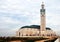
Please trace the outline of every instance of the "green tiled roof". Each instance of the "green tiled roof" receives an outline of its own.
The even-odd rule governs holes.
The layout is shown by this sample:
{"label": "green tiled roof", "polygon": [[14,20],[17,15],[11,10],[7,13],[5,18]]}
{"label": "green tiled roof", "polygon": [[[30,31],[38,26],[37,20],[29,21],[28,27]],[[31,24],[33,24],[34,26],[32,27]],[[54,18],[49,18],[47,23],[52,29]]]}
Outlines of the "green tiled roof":
{"label": "green tiled roof", "polygon": [[[25,28],[29,28],[40,29],[40,26],[38,25],[31,25],[29,26],[25,26],[21,27],[21,29]],[[47,30],[51,30],[51,28],[47,27],[46,28]]]}

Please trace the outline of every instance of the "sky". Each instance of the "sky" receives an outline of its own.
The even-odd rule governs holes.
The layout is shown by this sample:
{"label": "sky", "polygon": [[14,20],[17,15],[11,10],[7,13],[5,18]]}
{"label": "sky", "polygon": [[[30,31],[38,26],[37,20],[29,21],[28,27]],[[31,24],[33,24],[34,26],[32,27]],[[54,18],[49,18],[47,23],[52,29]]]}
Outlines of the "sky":
{"label": "sky", "polygon": [[46,11],[46,27],[49,27],[53,30],[59,35],[58,31],[59,33],[60,31],[60,7],[59,3],[60,5],[60,0],[0,0],[0,36],[15,36],[16,34],[16,30],[17,32],[19,28],[20,29],[22,26],[31,25],[40,25],[40,11],[42,2],[44,2]]}

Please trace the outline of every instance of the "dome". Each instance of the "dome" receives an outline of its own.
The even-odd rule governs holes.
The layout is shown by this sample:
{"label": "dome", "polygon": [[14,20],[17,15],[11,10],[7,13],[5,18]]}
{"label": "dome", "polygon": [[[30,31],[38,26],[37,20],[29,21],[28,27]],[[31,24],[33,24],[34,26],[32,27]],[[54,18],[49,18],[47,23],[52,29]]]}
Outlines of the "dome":
{"label": "dome", "polygon": [[[38,25],[31,25],[29,26],[25,26],[21,27],[21,29],[25,28],[29,28],[40,29],[40,26]],[[46,26],[46,30],[51,30],[51,28],[47,27]]]}

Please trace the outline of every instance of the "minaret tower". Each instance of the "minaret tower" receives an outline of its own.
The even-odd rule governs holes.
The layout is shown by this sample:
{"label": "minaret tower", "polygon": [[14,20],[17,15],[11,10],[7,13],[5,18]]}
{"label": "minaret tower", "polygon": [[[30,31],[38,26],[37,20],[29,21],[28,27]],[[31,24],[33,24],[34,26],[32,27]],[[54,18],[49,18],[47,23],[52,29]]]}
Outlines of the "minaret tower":
{"label": "minaret tower", "polygon": [[46,17],[45,13],[44,4],[42,1],[41,10],[40,8],[41,18],[41,26],[40,31],[45,31],[46,29],[46,22],[45,18],[46,20],[45,15]]}

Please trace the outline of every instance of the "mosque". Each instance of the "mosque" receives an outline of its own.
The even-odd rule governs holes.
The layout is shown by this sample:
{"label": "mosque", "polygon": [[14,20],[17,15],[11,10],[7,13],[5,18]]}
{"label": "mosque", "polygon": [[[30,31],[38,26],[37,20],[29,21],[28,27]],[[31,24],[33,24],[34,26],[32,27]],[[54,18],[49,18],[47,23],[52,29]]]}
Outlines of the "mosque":
{"label": "mosque", "polygon": [[42,1],[40,12],[41,21],[41,25],[35,25],[25,26],[21,27],[17,32],[16,30],[16,36],[19,37],[26,36],[24,37],[29,36],[55,36],[57,34],[52,30],[51,29],[51,28],[46,27],[46,16],[45,12],[44,3]]}
{"label": "mosque", "polygon": [[[56,34],[51,28],[47,27],[46,26],[46,16],[45,12],[44,3],[41,4],[40,14],[41,20],[41,24],[39,25],[35,25],[23,26],[21,28],[20,27],[18,31],[16,31],[16,37],[20,37],[25,38],[23,37],[30,38],[29,40],[24,40],[27,42],[31,41],[31,42],[33,41],[31,40],[33,36],[34,38],[38,39],[39,38],[40,41],[37,42],[46,42],[44,41],[49,42],[51,42],[49,41],[54,42],[57,38],[56,39]],[[42,40],[38,37],[41,37],[45,38],[45,41],[44,39]],[[49,39],[46,40],[47,37]],[[33,40],[34,42],[36,41],[34,40]],[[22,42],[22,41],[21,40],[21,42]],[[36,37],[37,37],[37,38],[36,38]]]}

